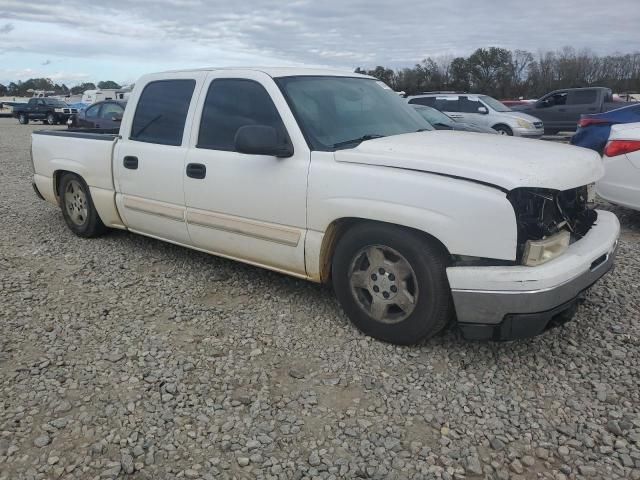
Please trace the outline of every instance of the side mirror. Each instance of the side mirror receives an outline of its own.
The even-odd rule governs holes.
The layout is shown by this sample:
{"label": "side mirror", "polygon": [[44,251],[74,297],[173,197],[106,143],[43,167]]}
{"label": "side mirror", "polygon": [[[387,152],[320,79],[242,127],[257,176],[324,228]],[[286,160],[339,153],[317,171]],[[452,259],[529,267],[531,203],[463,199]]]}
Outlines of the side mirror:
{"label": "side mirror", "polygon": [[273,127],[265,125],[246,125],[239,128],[236,133],[234,141],[236,151],[247,154],[274,156],[280,158],[291,157],[294,152],[289,140],[278,134],[277,130]]}
{"label": "side mirror", "polygon": [[549,99],[545,99],[537,102],[536,101],[535,107],[538,108],[546,108],[550,106],[551,104],[551,100]]}
{"label": "side mirror", "polygon": [[483,106],[479,107],[478,106],[477,112],[483,114],[488,114],[489,112],[487,108]]}

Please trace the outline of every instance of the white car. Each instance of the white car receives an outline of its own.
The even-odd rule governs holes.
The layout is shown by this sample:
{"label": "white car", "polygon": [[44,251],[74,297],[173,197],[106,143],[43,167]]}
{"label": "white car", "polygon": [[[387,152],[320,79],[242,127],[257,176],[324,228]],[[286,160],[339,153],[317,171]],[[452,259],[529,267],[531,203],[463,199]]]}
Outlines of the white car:
{"label": "white car", "polygon": [[581,295],[613,266],[620,224],[613,213],[588,209],[586,187],[604,174],[601,159],[595,152],[580,148],[530,140],[434,129],[385,84],[371,77],[323,70],[246,68],[179,71],[144,76],[136,83],[117,134],[57,130],[33,132],[34,189],[45,200],[60,206],[67,225],[77,236],[92,237],[110,228],[122,229],[317,282],[331,282],[346,315],[366,334],[395,343],[410,344],[438,333],[454,318],[467,338],[510,339],[535,335],[570,318]]}
{"label": "white car", "polygon": [[640,210],[640,123],[631,123],[627,124],[612,125],[608,143],[604,150],[603,160],[605,168],[605,175],[596,185],[596,190],[599,196],[612,203],[634,209]]}
{"label": "white car", "polygon": [[425,93],[407,97],[409,104],[430,106],[445,113],[450,117],[457,121],[469,123],[493,129],[502,135],[532,138],[540,138],[544,133],[544,125],[540,119],[525,113],[514,111],[497,100],[489,96],[485,95],[462,93],[436,92],[432,93]]}

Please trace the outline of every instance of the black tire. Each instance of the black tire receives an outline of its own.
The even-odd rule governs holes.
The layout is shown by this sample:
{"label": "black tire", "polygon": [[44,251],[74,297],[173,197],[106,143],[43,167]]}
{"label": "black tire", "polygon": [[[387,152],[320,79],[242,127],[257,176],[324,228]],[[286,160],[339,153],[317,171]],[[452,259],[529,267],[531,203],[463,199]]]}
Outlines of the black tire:
{"label": "black tire", "polygon": [[59,194],[63,217],[71,231],[77,235],[84,238],[94,237],[105,233],[107,229],[101,220],[95,207],[88,187],[86,183],[80,176],[70,173],[65,173],[60,180],[59,190]]}
{"label": "black tire", "polygon": [[18,119],[20,124],[25,125],[29,123],[29,119],[27,115],[25,114],[19,114]]}
{"label": "black tire", "polygon": [[500,124],[495,126],[492,128],[498,132],[498,133],[502,135],[513,136],[513,132],[511,128],[509,126],[502,124]]}
{"label": "black tire", "polygon": [[56,116],[52,113],[49,113],[46,118],[46,123],[49,125],[55,125],[57,122]]}
{"label": "black tire", "polygon": [[[370,223],[363,223],[351,228],[339,241],[332,260],[332,280],[335,293],[344,311],[357,328],[367,335],[391,343],[403,345],[411,345],[437,334],[446,326],[452,317],[453,311],[452,301],[446,271],[448,254],[436,241],[430,240],[411,230],[398,226]],[[352,289],[351,272],[355,262],[358,262],[363,250],[372,246],[376,248],[388,249],[400,255],[410,266],[415,279],[414,293],[417,291],[412,311],[404,318],[400,309],[400,320],[389,323],[377,320],[368,312],[363,303],[368,296],[373,303],[375,285],[368,290],[360,287]],[[404,282],[394,279],[390,272],[384,272],[388,279],[395,280],[405,288],[414,281]],[[369,272],[376,272],[377,268],[368,261],[370,270],[357,270],[368,278]],[[389,256],[394,254],[385,253],[385,262],[389,262]],[[394,263],[385,263],[393,270]],[[381,290],[376,290],[379,299]],[[388,311],[398,308],[394,305]]]}

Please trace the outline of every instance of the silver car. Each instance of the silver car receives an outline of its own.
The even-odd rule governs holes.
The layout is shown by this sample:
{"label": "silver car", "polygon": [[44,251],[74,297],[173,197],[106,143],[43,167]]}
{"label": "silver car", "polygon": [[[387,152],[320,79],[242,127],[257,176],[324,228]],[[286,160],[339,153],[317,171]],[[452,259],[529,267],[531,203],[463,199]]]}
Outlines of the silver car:
{"label": "silver car", "polygon": [[544,126],[542,120],[527,114],[513,111],[508,107],[492,97],[485,95],[462,93],[437,93],[426,93],[407,97],[408,103],[428,106],[438,109],[457,121],[471,123],[492,128],[502,135],[516,136],[532,138],[540,138],[544,132]]}

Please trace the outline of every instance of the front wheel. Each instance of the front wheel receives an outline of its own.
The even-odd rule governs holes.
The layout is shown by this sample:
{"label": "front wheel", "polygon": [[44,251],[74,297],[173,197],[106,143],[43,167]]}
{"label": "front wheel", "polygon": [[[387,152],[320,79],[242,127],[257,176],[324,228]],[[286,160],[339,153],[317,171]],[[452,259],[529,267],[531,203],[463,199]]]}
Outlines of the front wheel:
{"label": "front wheel", "polygon": [[20,124],[25,125],[29,123],[29,119],[27,115],[23,114],[19,114],[18,119]]}
{"label": "front wheel", "polygon": [[506,125],[497,125],[492,128],[495,130],[501,135],[509,136],[513,136],[513,132],[511,128]]}
{"label": "front wheel", "polygon": [[77,235],[83,237],[92,237],[97,236],[105,232],[106,228],[100,218],[92,200],[90,192],[88,187],[82,178],[72,173],[65,173],[60,181],[59,194],[63,216],[68,227]]}
{"label": "front wheel", "polygon": [[56,123],[56,118],[54,114],[53,113],[49,113],[46,118],[47,124],[50,125],[55,125]]}
{"label": "front wheel", "polygon": [[338,243],[332,262],[332,279],[336,295],[347,316],[364,333],[380,340],[403,345],[413,344],[435,335],[445,327],[452,316],[453,309],[446,272],[447,254],[440,245],[408,229],[391,225],[363,224],[350,229]]}

